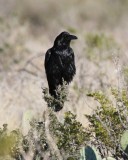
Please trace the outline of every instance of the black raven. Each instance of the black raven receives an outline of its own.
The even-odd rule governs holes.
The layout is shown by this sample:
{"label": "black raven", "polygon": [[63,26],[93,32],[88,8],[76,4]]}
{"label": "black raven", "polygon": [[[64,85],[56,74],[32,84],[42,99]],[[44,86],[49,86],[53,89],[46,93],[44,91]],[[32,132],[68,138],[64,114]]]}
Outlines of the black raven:
{"label": "black raven", "polygon": [[[47,78],[49,88],[49,92],[56,100],[57,98],[57,96],[56,91],[58,86],[63,84],[63,80],[68,84],[72,81],[73,77],[74,76],[76,72],[75,61],[74,53],[70,45],[71,40],[77,39],[77,37],[68,33],[69,32],[61,32],[56,38],[54,42],[54,44],[52,48],[48,49],[45,56],[45,70]],[[55,109],[55,111],[58,111],[62,109],[62,107],[56,106]]]}

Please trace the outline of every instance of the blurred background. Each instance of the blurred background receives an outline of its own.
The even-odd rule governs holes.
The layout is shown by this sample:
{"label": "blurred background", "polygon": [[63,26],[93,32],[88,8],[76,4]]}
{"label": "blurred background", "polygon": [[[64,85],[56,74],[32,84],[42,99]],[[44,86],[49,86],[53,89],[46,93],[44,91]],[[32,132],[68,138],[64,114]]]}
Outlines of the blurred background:
{"label": "blurred background", "polygon": [[35,116],[39,116],[45,111],[47,106],[42,97],[42,87],[47,87],[47,84],[44,67],[44,57],[46,52],[53,44],[55,38],[60,32],[65,31],[75,34],[79,39],[71,44],[73,49],[74,49],[77,72],[75,77],[69,88],[69,101],[65,103],[64,109],[57,114],[57,115],[61,122],[63,113],[69,110],[76,114],[79,121],[86,127],[87,122],[83,114],[91,114],[96,106],[93,100],[87,97],[86,93],[93,91],[100,90],[109,95],[111,87],[121,87],[127,84],[128,79],[127,78],[128,74],[127,61],[128,56],[127,52],[128,48],[128,0],[62,0],[59,1],[55,0],[21,0],[0,0],[0,125],[7,122],[10,128],[23,127],[24,114],[31,112]]}

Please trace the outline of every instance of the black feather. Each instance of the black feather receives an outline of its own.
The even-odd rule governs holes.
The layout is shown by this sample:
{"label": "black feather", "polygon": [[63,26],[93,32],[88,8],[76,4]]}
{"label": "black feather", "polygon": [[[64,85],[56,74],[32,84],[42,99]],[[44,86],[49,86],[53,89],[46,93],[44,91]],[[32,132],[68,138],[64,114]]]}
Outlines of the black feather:
{"label": "black feather", "polygon": [[[68,33],[69,32],[63,32],[57,36],[54,42],[54,43],[53,47],[49,49],[46,53],[45,58],[45,69],[48,83],[49,89],[49,93],[56,99],[58,99],[56,92],[58,86],[63,84],[63,80],[67,82],[68,85],[72,80],[76,72],[75,61],[74,53],[70,45],[71,40],[76,39],[77,39],[77,37]],[[58,111],[62,109],[62,107],[56,106],[56,109],[54,110]]]}

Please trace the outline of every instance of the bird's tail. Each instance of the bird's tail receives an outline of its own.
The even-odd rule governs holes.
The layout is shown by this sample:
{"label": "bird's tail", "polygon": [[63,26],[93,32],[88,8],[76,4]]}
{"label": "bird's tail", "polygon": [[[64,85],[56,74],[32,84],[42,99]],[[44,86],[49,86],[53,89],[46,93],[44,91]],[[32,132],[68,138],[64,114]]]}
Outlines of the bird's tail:
{"label": "bird's tail", "polygon": [[44,99],[47,103],[48,107],[52,108],[55,112],[61,111],[60,110],[63,108],[64,104],[64,100],[63,102],[57,94],[54,93],[56,92],[50,92],[49,90],[49,92],[51,96],[49,96],[48,91],[46,88],[43,89]]}
{"label": "bird's tail", "polygon": [[54,110],[56,112],[60,111],[63,107],[62,105],[56,104],[55,103]]}

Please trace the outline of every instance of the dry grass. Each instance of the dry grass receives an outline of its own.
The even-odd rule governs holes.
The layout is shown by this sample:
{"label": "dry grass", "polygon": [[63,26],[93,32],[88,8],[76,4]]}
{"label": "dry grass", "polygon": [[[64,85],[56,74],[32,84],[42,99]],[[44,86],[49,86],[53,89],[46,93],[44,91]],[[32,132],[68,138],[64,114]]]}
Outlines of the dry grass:
{"label": "dry grass", "polygon": [[[117,86],[117,80],[116,69],[114,65],[113,58],[119,55],[121,64],[126,64],[126,58],[128,39],[128,34],[127,29],[128,25],[127,20],[127,1],[123,0],[123,3],[118,0],[116,2],[97,0],[95,2],[92,0],[82,1],[75,0],[58,2],[57,0],[52,1],[48,0],[41,1],[41,0],[34,1],[30,0],[23,0],[22,3],[15,0],[8,0],[8,3],[3,0],[0,0],[0,28],[2,32],[0,34],[0,109],[0,126],[4,123],[8,123],[10,128],[15,128],[18,126],[23,127],[22,120],[23,122],[24,113],[30,110],[37,116],[38,115],[46,110],[46,104],[42,98],[42,92],[41,87],[47,87],[46,79],[43,61],[46,50],[52,46],[54,39],[59,32],[64,30],[68,30],[75,33],[79,38],[72,46],[75,52],[76,60],[77,73],[72,83],[69,87],[69,102],[66,102],[64,109],[57,114],[60,121],[62,121],[64,112],[70,110],[78,115],[78,119],[83,123],[84,127],[87,123],[84,114],[90,114],[95,106],[93,100],[86,98],[86,93],[91,90],[96,90],[100,89],[106,92],[112,86]],[[106,49],[93,51],[91,57],[97,52],[98,59],[95,62],[95,59],[88,59],[88,47],[86,41],[86,35],[91,33],[92,34],[99,34],[103,33],[111,37],[120,45],[111,47],[111,50]],[[32,64],[28,61],[33,57],[37,57],[32,59]],[[107,59],[105,55],[109,55]]]}

